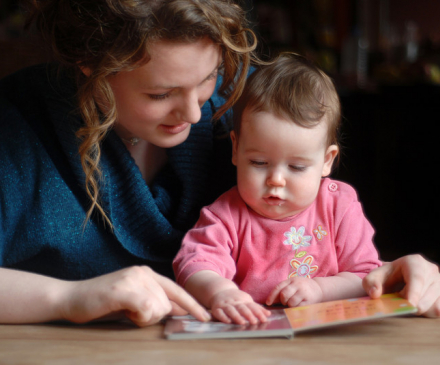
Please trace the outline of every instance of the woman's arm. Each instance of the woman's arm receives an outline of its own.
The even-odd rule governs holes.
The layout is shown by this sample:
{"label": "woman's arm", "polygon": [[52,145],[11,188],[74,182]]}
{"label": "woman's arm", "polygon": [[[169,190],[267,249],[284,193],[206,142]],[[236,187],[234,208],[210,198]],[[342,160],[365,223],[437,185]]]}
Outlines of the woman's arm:
{"label": "woman's arm", "polygon": [[187,311],[198,319],[203,321],[210,320],[210,315],[191,296],[171,280],[156,273],[147,267],[133,267],[84,281],[66,281],[26,272],[0,268],[0,323],[38,323],[56,320],[66,320],[77,323],[83,323],[110,315],[114,313],[122,312],[138,326],[146,326],[157,322],[166,315],[170,313],[181,314]]}
{"label": "woman's arm", "polygon": [[440,317],[440,278],[439,267],[435,264],[430,262],[420,255],[415,255],[405,256],[391,262],[385,263],[380,267],[374,270],[363,279],[363,286],[365,290],[372,298],[376,298],[385,293],[399,291],[402,296],[410,301],[415,306],[419,309],[418,314],[428,317]]}

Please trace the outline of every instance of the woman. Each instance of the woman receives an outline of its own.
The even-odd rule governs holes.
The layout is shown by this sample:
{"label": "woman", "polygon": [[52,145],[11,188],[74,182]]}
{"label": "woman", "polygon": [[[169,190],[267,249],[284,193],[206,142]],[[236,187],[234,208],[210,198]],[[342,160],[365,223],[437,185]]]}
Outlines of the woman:
{"label": "woman", "polygon": [[[57,65],[35,66],[0,81],[0,224],[0,323],[29,323],[63,319],[75,322],[85,322],[122,311],[138,326],[153,324],[167,314],[188,311],[201,320],[208,320],[209,314],[171,280],[171,261],[178,249],[183,233],[193,225],[202,206],[207,204],[233,184],[230,159],[231,147],[227,138],[226,112],[241,93],[255,45],[255,37],[246,28],[245,15],[231,0],[157,0],[153,1],[105,0],[32,0],[30,17],[57,59]],[[382,271],[366,284],[373,296],[380,292],[382,281],[406,282],[423,296],[432,298],[430,308],[439,308],[438,276],[427,275],[430,271],[419,266],[414,269],[405,258],[389,265],[398,273],[390,278]],[[422,283],[397,275],[409,270],[410,274],[423,277]],[[435,266],[420,258],[420,265]]]}

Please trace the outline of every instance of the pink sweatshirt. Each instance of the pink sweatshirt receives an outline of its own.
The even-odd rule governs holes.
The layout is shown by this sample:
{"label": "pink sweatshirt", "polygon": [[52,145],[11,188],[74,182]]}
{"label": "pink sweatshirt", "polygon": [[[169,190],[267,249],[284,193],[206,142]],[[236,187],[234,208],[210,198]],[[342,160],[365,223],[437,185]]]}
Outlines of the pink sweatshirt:
{"label": "pink sweatshirt", "polygon": [[256,302],[265,303],[267,297],[277,284],[293,276],[314,277],[327,277],[342,272],[351,272],[362,278],[373,269],[381,265],[377,252],[372,241],[374,230],[364,215],[355,190],[345,183],[324,178],[315,202],[305,210],[294,216],[279,220],[273,220],[261,216],[248,207],[241,198],[236,187],[223,194],[212,204],[202,209],[198,223],[185,236],[180,250],[173,263],[177,282],[183,286],[191,275],[202,270],[211,270],[235,282],[240,289],[250,294]]}

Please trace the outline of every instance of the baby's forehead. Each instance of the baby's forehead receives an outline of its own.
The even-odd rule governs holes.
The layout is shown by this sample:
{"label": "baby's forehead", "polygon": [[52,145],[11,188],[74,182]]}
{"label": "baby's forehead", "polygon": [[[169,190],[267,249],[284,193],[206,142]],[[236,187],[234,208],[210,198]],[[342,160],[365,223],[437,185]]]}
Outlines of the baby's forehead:
{"label": "baby's forehead", "polygon": [[292,119],[284,115],[280,115],[274,112],[258,110],[251,110],[242,114],[241,129],[240,136],[247,135],[252,131],[252,135],[257,135],[263,139],[277,131],[281,131],[288,137],[294,138],[299,135],[313,135],[313,138],[324,142],[327,140],[328,130],[328,124],[325,117],[318,121],[309,123],[299,123]]}
{"label": "baby's forehead", "polygon": [[[294,118],[290,116],[285,113],[280,113],[272,110],[266,109],[258,109],[250,107],[246,107],[243,111],[241,121],[240,121],[242,130],[246,124],[251,124],[255,119],[262,120],[273,121],[275,120],[281,123],[291,123],[301,128],[310,129],[319,129],[324,130],[328,133],[329,126],[329,122],[328,113],[324,113],[324,114],[319,120],[307,119],[306,118],[299,120]],[[273,123],[272,127],[276,127],[276,123]]]}

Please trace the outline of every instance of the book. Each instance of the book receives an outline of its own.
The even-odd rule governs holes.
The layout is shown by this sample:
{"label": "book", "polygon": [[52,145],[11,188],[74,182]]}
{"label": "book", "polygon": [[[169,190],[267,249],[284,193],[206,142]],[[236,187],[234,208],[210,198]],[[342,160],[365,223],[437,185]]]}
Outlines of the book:
{"label": "book", "polygon": [[278,337],[291,338],[298,332],[339,325],[394,316],[408,315],[417,312],[417,308],[413,307],[407,300],[400,297],[397,293],[383,295],[377,299],[365,297],[325,302],[299,307],[276,309],[272,309],[267,322],[254,325],[249,324],[245,325],[229,324],[214,321],[208,322],[201,322],[190,316],[173,316],[168,318],[165,323],[164,334],[167,339],[173,340],[196,339],[237,338]]}

